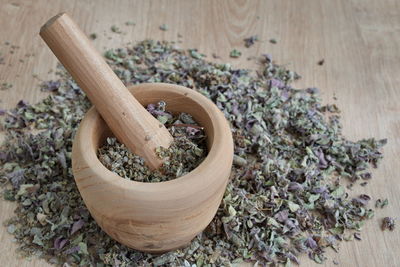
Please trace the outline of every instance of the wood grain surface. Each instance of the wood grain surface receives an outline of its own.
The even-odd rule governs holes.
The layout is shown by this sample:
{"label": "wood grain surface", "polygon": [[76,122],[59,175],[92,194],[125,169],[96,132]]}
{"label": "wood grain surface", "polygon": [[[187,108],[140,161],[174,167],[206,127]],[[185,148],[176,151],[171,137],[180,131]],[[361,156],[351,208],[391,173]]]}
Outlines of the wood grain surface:
{"label": "wood grain surface", "polygon": [[[100,51],[112,47],[120,47],[124,44],[150,38],[160,40],[182,40],[181,47],[198,48],[212,60],[211,53],[221,56],[218,62],[228,62],[241,67],[255,67],[255,62],[246,60],[248,56],[256,56],[262,53],[271,53],[277,62],[288,64],[289,68],[301,74],[304,78],[297,83],[298,87],[313,86],[321,88],[324,102],[336,103],[342,111],[342,121],[345,135],[351,139],[373,137],[390,139],[384,150],[385,158],[367,187],[354,193],[364,192],[376,198],[388,198],[391,204],[383,210],[378,210],[374,218],[367,223],[361,234],[363,240],[342,243],[340,253],[328,252],[329,260],[322,266],[335,266],[331,259],[336,259],[343,266],[400,266],[400,229],[390,232],[381,232],[380,227],[381,219],[386,216],[393,216],[399,219],[400,203],[400,187],[398,165],[400,148],[400,0],[348,0],[240,1],[217,0],[211,1],[120,1],[56,0],[50,1],[38,0],[34,1],[0,0],[0,50],[4,57],[4,64],[0,64],[0,82],[11,82],[14,88],[0,92],[0,108],[11,108],[22,98],[33,103],[44,97],[37,87],[40,81],[54,77],[50,70],[55,68],[57,61],[38,35],[40,27],[50,17],[62,11],[68,12],[87,34],[98,33],[95,45]],[[17,258],[12,238],[2,226],[0,230],[0,261],[2,266],[47,266],[43,261],[33,259],[29,261]],[[14,207],[12,203],[0,201],[0,222],[12,216]],[[242,39],[258,33],[262,40],[249,49],[244,48]],[[244,54],[238,59],[229,59],[229,51],[234,48],[241,50]],[[113,25],[118,26],[125,34],[114,34],[109,28]],[[321,266],[303,258],[301,266]],[[169,27],[169,31],[161,31],[158,27],[165,22]],[[5,40],[19,47],[14,49],[4,44]],[[125,21],[134,21],[136,26],[125,26]],[[267,41],[274,37],[278,43],[274,45]],[[320,67],[317,63],[322,58],[326,63]],[[25,54],[35,54],[29,58]],[[177,38],[178,33],[184,37]]]}

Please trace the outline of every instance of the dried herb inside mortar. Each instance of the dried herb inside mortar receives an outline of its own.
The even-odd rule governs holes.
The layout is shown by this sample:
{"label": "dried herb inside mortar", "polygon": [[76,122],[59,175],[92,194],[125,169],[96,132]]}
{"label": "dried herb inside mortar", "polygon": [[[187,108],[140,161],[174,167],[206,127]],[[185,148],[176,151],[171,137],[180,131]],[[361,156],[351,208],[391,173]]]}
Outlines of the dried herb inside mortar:
{"label": "dried herb inside mortar", "polygon": [[166,111],[166,105],[164,101],[160,101],[157,105],[151,104],[147,106],[147,110],[160,121],[159,122],[165,125],[173,137],[174,141],[169,148],[157,148],[156,154],[165,161],[158,170],[151,171],[145,164],[143,158],[130,152],[125,146],[117,141],[116,138],[107,138],[105,145],[98,149],[98,156],[101,162],[110,170],[122,177],[128,179],[143,182],[159,182],[166,181],[177,178],[186,174],[197,167],[203,160],[207,154],[204,129],[195,122],[191,115],[186,113],[182,113],[176,116]]}
{"label": "dried herb inside mortar", "polygon": [[[352,199],[342,181],[349,181],[353,184],[371,179],[370,166],[376,167],[382,156],[380,150],[387,140],[364,139],[353,143],[342,135],[337,107],[331,105],[322,106],[316,88],[294,89],[290,82],[300,77],[295,73],[273,63],[270,55],[262,56],[259,72],[233,68],[228,64],[216,64],[205,61],[202,55],[195,50],[185,51],[175,48],[173,44],[148,40],[131,47],[107,51],[106,56],[117,74],[127,85],[146,82],[164,82],[182,85],[193,89],[213,100],[230,121],[235,143],[235,162],[225,196],[216,216],[204,232],[195,238],[189,247],[161,255],[151,255],[130,249],[115,242],[102,232],[90,216],[79,195],[71,173],[71,145],[79,122],[90,105],[82,92],[71,78],[64,74],[59,80],[44,84],[53,94],[33,106],[21,101],[15,110],[6,112],[4,124],[6,139],[1,149],[1,180],[5,187],[4,198],[17,201],[16,215],[6,225],[17,241],[22,252],[46,258],[52,263],[88,266],[204,266],[228,266],[232,263],[251,260],[263,265],[281,263],[298,263],[298,255],[305,254],[318,262],[324,261],[324,250],[330,247],[337,250],[340,241],[360,237],[359,232],[365,221],[373,216],[370,197],[364,194]],[[392,220],[385,219],[385,228],[393,227]],[[39,129],[39,133],[29,133],[30,129]]]}

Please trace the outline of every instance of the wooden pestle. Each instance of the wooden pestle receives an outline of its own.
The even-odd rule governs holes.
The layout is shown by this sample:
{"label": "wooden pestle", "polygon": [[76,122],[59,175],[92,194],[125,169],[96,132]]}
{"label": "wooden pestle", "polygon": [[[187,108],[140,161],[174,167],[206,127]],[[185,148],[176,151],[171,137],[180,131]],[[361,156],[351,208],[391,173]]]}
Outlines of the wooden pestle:
{"label": "wooden pestle", "polygon": [[143,157],[150,168],[155,169],[162,165],[162,160],[155,154],[155,149],[160,146],[168,148],[173,139],[168,130],[143,107],[126,88],[122,82],[104,60],[94,47],[91,42],[70,17],[66,13],[61,13],[50,19],[40,30],[40,35],[56,56],[72,76],[78,84],[85,92],[89,98],[119,141],[123,143],[133,152]]}

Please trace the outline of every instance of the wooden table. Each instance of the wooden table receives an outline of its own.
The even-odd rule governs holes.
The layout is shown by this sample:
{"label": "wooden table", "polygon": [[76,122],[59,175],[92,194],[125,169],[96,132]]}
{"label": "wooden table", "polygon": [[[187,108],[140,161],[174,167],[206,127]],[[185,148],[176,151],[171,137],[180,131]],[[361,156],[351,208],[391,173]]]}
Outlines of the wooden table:
{"label": "wooden table", "polygon": [[[324,266],[333,266],[332,259],[338,260],[342,266],[400,266],[400,229],[391,232],[379,230],[381,219],[386,216],[393,216],[399,219],[400,203],[400,187],[398,165],[400,151],[400,1],[349,0],[335,1],[304,0],[286,1],[143,1],[100,1],[62,0],[44,1],[0,0],[0,51],[3,55],[5,64],[0,65],[0,83],[9,82],[14,85],[10,90],[0,91],[0,108],[11,108],[21,99],[34,103],[45,96],[36,87],[41,81],[53,77],[49,70],[55,69],[56,59],[38,35],[39,28],[47,19],[61,11],[67,11],[87,33],[97,33],[95,44],[99,50],[112,47],[120,47],[129,41],[138,41],[147,38],[162,40],[177,40],[178,32],[183,36],[181,46],[187,48],[196,48],[208,55],[215,53],[221,56],[220,62],[231,62],[234,66],[254,67],[254,63],[245,59],[249,56],[256,56],[266,52],[271,53],[277,62],[288,64],[289,68],[301,74],[304,78],[297,83],[297,87],[314,86],[321,88],[324,102],[336,103],[342,111],[344,134],[352,140],[370,137],[388,138],[390,143],[384,148],[385,158],[368,186],[361,189],[375,199],[388,197],[390,204],[386,209],[378,210],[374,218],[368,222],[362,233],[363,240],[343,243],[339,254],[329,253],[330,258]],[[16,259],[15,245],[4,227],[0,227],[0,266],[47,266],[43,261]],[[14,204],[0,200],[0,222],[13,215]],[[259,35],[262,40],[249,49],[244,48],[243,39],[255,34]],[[229,52],[234,48],[240,49],[244,54],[238,59],[229,59]],[[127,34],[113,34],[109,28],[114,24]],[[10,46],[4,45],[6,41],[19,47],[10,55]],[[301,266],[319,266],[306,258]],[[165,22],[169,27],[168,31],[161,31],[158,27]],[[134,21],[136,26],[125,26],[125,21]],[[274,45],[269,42],[269,38],[275,38],[278,43]],[[316,63],[322,59],[326,60],[322,67]],[[26,58],[27,53],[35,55]],[[335,102],[332,96],[339,98]]]}

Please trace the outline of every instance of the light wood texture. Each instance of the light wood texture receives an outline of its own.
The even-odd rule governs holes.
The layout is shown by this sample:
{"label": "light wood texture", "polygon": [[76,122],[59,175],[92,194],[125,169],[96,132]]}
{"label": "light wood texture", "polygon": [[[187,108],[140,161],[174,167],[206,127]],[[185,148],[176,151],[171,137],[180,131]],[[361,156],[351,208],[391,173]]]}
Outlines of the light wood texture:
{"label": "light wood texture", "polygon": [[[339,254],[328,250],[329,261],[322,265],[316,264],[306,258],[302,258],[302,266],[335,266],[331,259],[337,259],[342,267],[359,266],[366,267],[385,266],[399,266],[400,244],[400,229],[390,232],[381,232],[380,220],[386,216],[394,216],[399,219],[400,201],[400,189],[398,163],[400,152],[400,6],[399,0],[353,0],[235,1],[231,0],[201,1],[160,1],[104,0],[100,1],[60,0],[44,1],[0,0],[0,50],[4,57],[5,64],[0,66],[0,82],[13,82],[14,88],[0,92],[1,108],[11,108],[22,98],[33,103],[45,96],[36,87],[41,81],[31,76],[36,73],[43,81],[54,77],[48,70],[55,69],[57,61],[37,34],[38,30],[48,18],[59,12],[67,11],[88,34],[95,32],[99,37],[93,42],[98,51],[149,38],[160,40],[178,40],[177,33],[182,35],[180,47],[195,48],[208,55],[208,59],[220,62],[229,62],[238,67],[257,67],[254,61],[247,61],[247,57],[268,53],[272,54],[275,60],[300,73],[304,77],[297,83],[297,87],[314,86],[321,88],[323,102],[336,103],[342,111],[343,133],[352,140],[369,137],[388,138],[390,143],[384,149],[385,158],[367,187],[354,189],[353,194],[364,192],[374,197],[372,202],[379,198],[389,198],[390,204],[386,209],[378,210],[374,218],[366,223],[361,235],[363,240],[342,243]],[[47,266],[43,261],[16,259],[15,246],[5,228],[0,226],[0,261],[3,266]],[[0,201],[0,222],[12,216],[14,207],[13,203]],[[261,40],[249,49],[244,48],[242,39],[258,33]],[[239,48],[243,54],[239,59],[229,59],[229,50]],[[11,54],[10,47],[3,44],[5,40],[21,47]],[[111,24],[117,26],[126,34],[115,34],[110,31]],[[169,25],[169,31],[161,31],[158,27],[164,23]],[[316,62],[324,57],[326,63],[319,67]],[[267,41],[274,37],[278,42],[275,46]],[[123,25],[127,21],[137,22],[135,26]],[[219,55],[222,59],[212,59],[212,53]],[[28,53],[34,53],[35,57],[24,57]],[[333,99],[334,94],[338,100]]]}
{"label": "light wood texture", "polygon": [[62,13],[51,18],[40,30],[40,35],[78,84],[85,92],[90,100],[96,107],[99,112],[116,137],[123,143],[133,152],[143,157],[148,166],[155,169],[162,165],[162,161],[155,153],[156,148],[162,146],[168,148],[173,139],[166,128],[156,119],[131,95],[122,82],[108,65],[100,54],[96,51],[91,42],[70,17],[66,13]]}
{"label": "light wood texture", "polygon": [[138,85],[130,88],[137,100],[144,105],[164,100],[168,106],[168,110],[174,113],[179,113],[183,112],[191,114],[197,122],[205,128],[209,153],[202,163],[195,169],[187,174],[171,181],[156,183],[143,183],[123,179],[106,168],[97,158],[97,150],[104,142],[106,137],[111,134],[95,108],[90,109],[82,121],[74,141],[72,155],[72,164],[75,180],[82,197],[91,214],[103,230],[116,240],[130,247],[149,252],[162,252],[177,248],[187,244],[211,222],[221,202],[230,175],[233,156],[233,142],[230,127],[223,114],[214,103],[199,93],[185,87],[167,84],[156,83]]}

